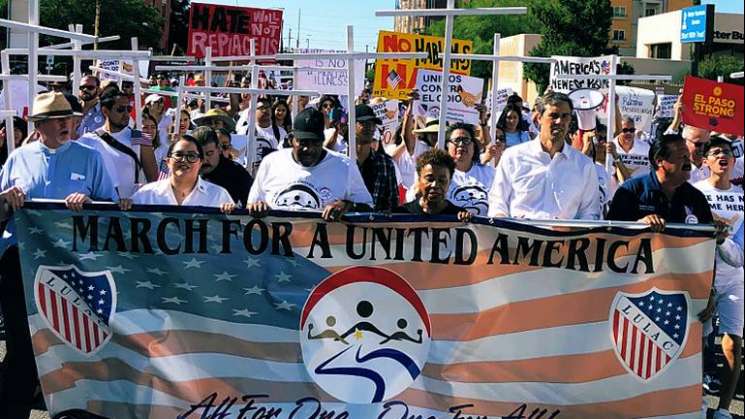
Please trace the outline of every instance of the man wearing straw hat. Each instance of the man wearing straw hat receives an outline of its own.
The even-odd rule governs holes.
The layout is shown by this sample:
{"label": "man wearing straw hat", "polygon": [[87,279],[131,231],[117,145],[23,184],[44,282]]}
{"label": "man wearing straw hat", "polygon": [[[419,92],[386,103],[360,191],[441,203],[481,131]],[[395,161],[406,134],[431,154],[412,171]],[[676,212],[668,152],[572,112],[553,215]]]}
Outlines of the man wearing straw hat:
{"label": "man wearing straw hat", "polygon": [[[75,113],[62,93],[50,92],[38,95],[33,102],[31,119],[35,123],[41,139],[17,149],[9,156],[6,164],[0,172],[0,221],[7,219],[12,211],[23,207],[26,200],[34,198],[58,199],[64,200],[68,208],[78,211],[91,199],[111,200],[114,194],[112,184],[106,173],[101,155],[96,151],[71,140],[71,117],[81,115]],[[0,238],[0,303],[6,323],[6,341],[7,353],[0,383],[0,418],[15,418],[28,417],[30,405],[38,395],[38,379],[30,337],[20,270],[19,252],[14,231],[14,221],[12,217]]]}

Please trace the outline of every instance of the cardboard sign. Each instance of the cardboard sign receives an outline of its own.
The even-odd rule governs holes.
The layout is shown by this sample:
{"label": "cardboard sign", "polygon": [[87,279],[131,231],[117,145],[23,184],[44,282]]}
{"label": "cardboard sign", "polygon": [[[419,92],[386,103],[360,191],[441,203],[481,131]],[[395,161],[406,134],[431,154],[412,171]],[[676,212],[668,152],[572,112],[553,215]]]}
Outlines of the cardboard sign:
{"label": "cardboard sign", "polygon": [[376,138],[379,138],[384,145],[391,144],[394,140],[393,138],[399,123],[399,100],[382,100],[382,98],[376,98],[370,101],[370,105],[374,111],[377,117],[381,119],[382,125],[378,127],[379,129],[375,134]]}
{"label": "cardboard sign", "polygon": [[[473,124],[479,124],[479,112],[475,106],[481,102],[484,80],[479,78],[456,74],[450,74],[447,96],[448,109],[447,110],[447,122],[462,122]],[[442,74],[431,70],[419,70],[417,76],[416,87],[420,93],[420,102],[427,107],[428,114],[432,116],[438,116],[441,93]]]}
{"label": "cardboard sign", "polygon": [[656,112],[655,116],[658,118],[670,118],[674,117],[674,106],[678,99],[679,95],[672,95],[662,94],[657,96],[658,103]]}
{"label": "cardboard sign", "polygon": [[206,48],[212,46],[212,57],[250,55],[250,39],[256,39],[256,54],[261,55],[273,55],[279,51],[283,10],[237,7],[211,4],[191,3],[188,40],[188,54],[201,58],[205,56]]}
{"label": "cardboard sign", "polygon": [[[394,99],[406,99],[416,84],[418,70],[442,70],[442,59],[438,56],[444,49],[444,38],[414,34],[380,31],[378,37],[377,52],[427,52],[429,56],[425,59],[401,60],[376,60],[373,95]],[[466,75],[470,75],[471,65],[471,60],[452,60],[450,69],[452,73]],[[451,51],[455,53],[463,53],[468,54],[473,51],[473,41],[453,39]]]}
{"label": "cardboard sign", "polygon": [[[335,59],[322,59],[296,60],[295,65],[302,67],[329,68],[334,68],[339,70],[304,70],[296,72],[296,81],[298,90],[307,90],[318,91],[323,94],[348,95],[348,72],[347,74],[348,64],[347,60],[334,58]],[[355,96],[359,96],[364,88],[365,68],[365,62],[356,59],[354,68],[355,72]],[[294,53],[310,54],[317,53],[340,52],[346,51],[339,51],[316,49],[299,49]]]}
{"label": "cardboard sign", "polygon": [[[133,62],[127,60],[123,61],[119,60],[96,60],[96,66],[108,70],[118,72],[134,76]],[[139,65],[140,77],[143,78],[148,78],[149,60],[138,60]],[[100,73],[98,77],[102,80],[112,80],[119,81],[121,77],[114,75]]]}
{"label": "cardboard sign", "polygon": [[513,89],[510,87],[499,89],[497,91],[496,101],[494,103],[494,110],[492,110],[492,97],[491,90],[488,91],[487,96],[486,102],[485,104],[489,113],[495,112],[498,118],[501,115],[502,111],[506,105],[508,97],[514,93]]}
{"label": "cardboard sign", "polygon": [[551,62],[549,89],[559,92],[568,93],[577,89],[596,89],[600,90],[609,88],[609,80],[593,79],[561,79],[556,76],[561,75],[607,75],[611,73],[611,56],[591,57],[551,56],[558,61]]}
{"label": "cardboard sign", "polygon": [[728,134],[744,135],[743,122],[743,86],[726,83],[720,83],[709,80],[687,76],[684,83],[683,99],[683,120],[684,124]]}
{"label": "cardboard sign", "polygon": [[[18,117],[24,117],[32,112],[29,111],[28,85],[28,81],[15,79],[13,80],[8,80],[4,82],[4,89],[9,87],[11,94],[11,103],[6,105],[3,92],[4,91],[0,90],[0,109],[15,110]],[[39,93],[47,90],[47,88],[37,84],[36,92]]]}

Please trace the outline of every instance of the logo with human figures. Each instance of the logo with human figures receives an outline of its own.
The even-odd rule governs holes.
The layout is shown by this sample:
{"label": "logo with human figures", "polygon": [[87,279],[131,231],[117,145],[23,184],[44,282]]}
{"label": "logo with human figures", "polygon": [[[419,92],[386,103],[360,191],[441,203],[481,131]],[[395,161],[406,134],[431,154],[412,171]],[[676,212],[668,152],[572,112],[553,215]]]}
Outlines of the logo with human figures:
{"label": "logo with human figures", "polygon": [[316,286],[306,301],[300,320],[300,339],[304,364],[310,376],[323,390],[339,400],[349,403],[375,403],[390,399],[407,389],[419,376],[426,361],[431,340],[431,326],[428,314],[416,291],[397,273],[378,267],[353,267],[334,273]]}

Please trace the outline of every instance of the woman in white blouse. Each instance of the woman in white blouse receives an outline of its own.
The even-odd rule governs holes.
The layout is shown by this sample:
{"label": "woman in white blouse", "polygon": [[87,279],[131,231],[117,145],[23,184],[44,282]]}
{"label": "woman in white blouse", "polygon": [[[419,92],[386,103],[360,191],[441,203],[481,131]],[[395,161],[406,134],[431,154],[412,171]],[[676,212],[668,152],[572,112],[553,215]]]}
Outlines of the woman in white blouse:
{"label": "woman in white blouse", "polygon": [[231,213],[235,208],[235,204],[230,195],[224,188],[201,179],[199,174],[204,154],[201,146],[191,135],[182,135],[179,140],[170,144],[166,157],[170,175],[165,179],[144,185],[127,200],[120,201],[120,205],[123,210],[129,210],[132,204],[169,205],[184,206],[199,206],[220,208],[223,213]]}

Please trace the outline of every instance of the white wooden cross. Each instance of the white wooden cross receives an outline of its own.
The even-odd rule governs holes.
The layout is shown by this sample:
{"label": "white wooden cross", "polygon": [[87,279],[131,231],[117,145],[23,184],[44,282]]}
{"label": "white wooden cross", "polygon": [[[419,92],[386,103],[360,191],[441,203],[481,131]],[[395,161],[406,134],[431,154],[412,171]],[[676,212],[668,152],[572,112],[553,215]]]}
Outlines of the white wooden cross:
{"label": "white wooden cross", "polygon": [[741,79],[745,77],[745,72],[741,71],[737,72],[734,72],[730,74],[730,78],[735,79]]}
{"label": "white wooden cross", "polygon": [[[493,63],[492,76],[491,96],[492,96],[490,123],[490,137],[493,143],[496,139],[496,127],[499,116],[496,112],[496,104],[498,87],[499,65],[500,61],[518,62],[541,63],[549,64],[555,61],[555,59],[543,57],[517,56],[504,56],[500,55],[500,42],[501,36],[497,32],[494,36],[493,55],[481,54],[462,54],[454,53],[450,54],[450,58],[460,60],[465,59],[479,61],[490,61]],[[444,58],[444,53],[440,53],[440,57]]]}
{"label": "white wooden cross", "polygon": [[455,9],[455,0],[447,0],[447,9],[420,9],[398,10],[386,10],[376,11],[376,16],[425,16],[429,17],[436,16],[445,16],[445,24],[444,49],[442,68],[443,75],[440,88],[441,93],[440,98],[440,120],[438,136],[438,147],[444,148],[445,142],[445,134],[447,115],[447,89],[449,81],[450,69],[452,54],[451,47],[452,49],[453,25],[455,16],[512,15],[527,14],[527,7],[482,8],[460,9]]}

